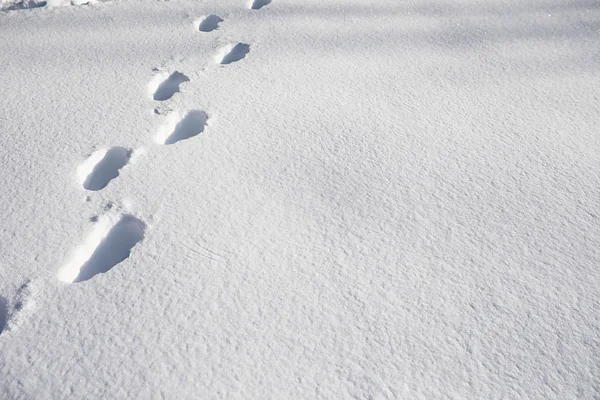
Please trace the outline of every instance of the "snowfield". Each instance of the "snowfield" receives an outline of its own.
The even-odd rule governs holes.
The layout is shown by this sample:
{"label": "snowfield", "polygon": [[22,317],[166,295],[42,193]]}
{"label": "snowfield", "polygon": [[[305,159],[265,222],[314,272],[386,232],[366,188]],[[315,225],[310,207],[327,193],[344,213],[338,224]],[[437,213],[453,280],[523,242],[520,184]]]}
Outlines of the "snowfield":
{"label": "snowfield", "polygon": [[600,2],[576,0],[186,0],[30,1],[0,0],[0,399],[203,399],[207,398],[440,399],[600,399]]}

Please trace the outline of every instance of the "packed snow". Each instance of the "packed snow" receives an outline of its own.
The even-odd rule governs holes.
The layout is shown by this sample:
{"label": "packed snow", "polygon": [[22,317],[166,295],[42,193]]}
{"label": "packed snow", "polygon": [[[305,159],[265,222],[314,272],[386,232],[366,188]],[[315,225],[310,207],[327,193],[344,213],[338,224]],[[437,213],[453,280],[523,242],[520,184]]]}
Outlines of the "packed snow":
{"label": "packed snow", "polygon": [[468,399],[497,398],[600,399],[600,2],[584,0],[107,0],[0,0],[0,210],[0,399],[58,399],[337,398]]}

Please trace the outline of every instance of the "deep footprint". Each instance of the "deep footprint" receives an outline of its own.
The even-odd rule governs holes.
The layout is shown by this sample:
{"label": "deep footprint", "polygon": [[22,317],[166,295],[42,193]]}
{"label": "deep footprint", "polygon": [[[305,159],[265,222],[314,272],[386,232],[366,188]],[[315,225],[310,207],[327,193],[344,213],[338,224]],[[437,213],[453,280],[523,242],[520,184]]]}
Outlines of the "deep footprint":
{"label": "deep footprint", "polygon": [[271,3],[271,0],[254,0],[251,4],[250,9],[254,10],[258,10],[267,5]]}
{"label": "deep footprint", "polygon": [[16,3],[17,4],[8,5],[2,8],[0,6],[0,11],[10,11],[30,9],[44,7],[47,5],[47,1],[29,0],[23,0],[23,1]]}
{"label": "deep footprint", "polygon": [[31,295],[31,288],[30,281],[26,281],[25,283],[21,285],[16,294],[13,303],[13,313],[18,312],[24,309],[26,303],[27,303],[28,299]]}
{"label": "deep footprint", "polygon": [[0,334],[4,331],[14,328],[16,323],[18,325],[22,315],[21,312],[28,308],[28,304],[31,293],[30,281],[26,281],[17,291],[11,302],[5,297],[0,296]]}
{"label": "deep footprint", "polygon": [[250,45],[243,43],[238,43],[234,45],[228,45],[221,49],[217,56],[217,60],[221,65],[225,65],[242,60],[250,50]]}
{"label": "deep footprint", "polygon": [[129,257],[132,249],[139,242],[143,240],[146,226],[142,221],[131,215],[121,215],[116,223],[109,217],[105,216],[98,222],[84,244],[77,249],[71,262],[59,271],[59,279],[64,282],[75,283],[86,281],[98,274],[106,272]]}
{"label": "deep footprint", "polygon": [[218,29],[220,23],[224,20],[218,16],[213,14],[206,17],[200,22],[198,27],[199,31],[204,32],[210,32],[214,30]]}
{"label": "deep footprint", "polygon": [[5,297],[0,296],[0,333],[1,335],[6,326],[8,318],[8,302]]}
{"label": "deep footprint", "polygon": [[161,144],[169,145],[174,144],[180,141],[188,139],[198,135],[204,131],[208,121],[208,116],[204,111],[196,110],[192,110],[183,118],[181,118],[179,113],[175,112],[168,116],[165,124],[160,128],[155,140]]}
{"label": "deep footprint", "polygon": [[95,152],[81,165],[77,168],[77,173],[84,188],[91,191],[97,191],[106,187],[110,181],[119,176],[119,169],[124,167],[128,163],[132,153],[131,149],[120,147],[115,147],[108,150],[104,149]]}
{"label": "deep footprint", "polygon": [[167,77],[166,74],[159,74],[153,79],[149,86],[150,90],[152,93],[153,100],[158,101],[165,101],[170,99],[176,93],[180,91],[180,84],[191,81],[184,73],[176,71]]}

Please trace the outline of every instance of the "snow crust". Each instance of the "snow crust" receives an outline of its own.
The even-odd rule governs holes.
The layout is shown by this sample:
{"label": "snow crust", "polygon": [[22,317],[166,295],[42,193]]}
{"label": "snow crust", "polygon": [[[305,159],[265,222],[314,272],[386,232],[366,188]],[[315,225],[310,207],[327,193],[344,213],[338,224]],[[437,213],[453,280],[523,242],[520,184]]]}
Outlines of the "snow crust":
{"label": "snow crust", "polygon": [[600,58],[600,8],[595,1],[293,0],[120,0],[88,2],[0,0],[0,381],[0,399],[175,398],[338,398],[468,399],[495,398],[595,399],[600,397]]}

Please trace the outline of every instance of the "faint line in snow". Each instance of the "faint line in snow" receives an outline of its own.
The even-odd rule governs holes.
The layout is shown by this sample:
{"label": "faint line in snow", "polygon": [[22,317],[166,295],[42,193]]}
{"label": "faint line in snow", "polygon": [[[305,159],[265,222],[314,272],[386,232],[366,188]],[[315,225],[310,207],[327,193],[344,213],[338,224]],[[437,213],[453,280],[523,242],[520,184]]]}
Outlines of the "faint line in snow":
{"label": "faint line in snow", "polygon": [[[184,244],[180,242],[180,246],[181,245],[191,251],[203,258],[208,259],[208,260],[218,262],[218,260],[207,255],[205,255]],[[181,254],[183,254],[187,257],[193,259],[193,258],[189,256],[184,253]]]}

